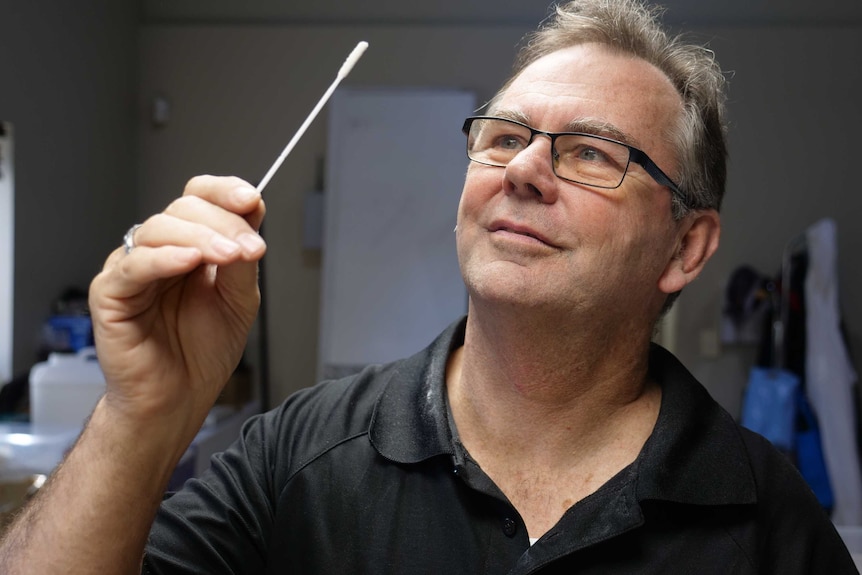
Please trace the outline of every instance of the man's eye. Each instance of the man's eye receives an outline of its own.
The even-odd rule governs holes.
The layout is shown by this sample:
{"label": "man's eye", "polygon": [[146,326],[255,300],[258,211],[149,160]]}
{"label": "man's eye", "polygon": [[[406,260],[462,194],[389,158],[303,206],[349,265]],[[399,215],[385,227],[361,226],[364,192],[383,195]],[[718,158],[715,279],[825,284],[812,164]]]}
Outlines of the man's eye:
{"label": "man's eye", "polygon": [[521,139],[513,135],[501,135],[496,140],[496,147],[501,149],[510,150],[520,150],[523,146]]}
{"label": "man's eye", "polygon": [[600,151],[595,148],[589,147],[583,147],[578,151],[577,156],[579,160],[590,162],[607,162],[608,158]]}

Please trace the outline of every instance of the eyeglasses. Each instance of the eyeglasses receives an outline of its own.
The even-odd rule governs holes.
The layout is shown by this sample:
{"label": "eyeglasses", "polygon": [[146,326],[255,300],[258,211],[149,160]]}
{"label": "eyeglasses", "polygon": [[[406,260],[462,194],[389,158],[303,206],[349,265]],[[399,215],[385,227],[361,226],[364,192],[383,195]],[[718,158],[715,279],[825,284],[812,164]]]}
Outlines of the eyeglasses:
{"label": "eyeglasses", "polygon": [[467,156],[472,161],[490,166],[505,167],[539,135],[550,137],[552,167],[556,176],[575,183],[607,189],[614,189],[621,185],[631,162],[638,164],[659,184],[670,189],[683,204],[687,204],[687,198],[675,183],[640,149],[606,137],[582,133],[569,132],[557,133],[541,131],[516,121],[497,117],[478,116],[466,118],[462,129],[467,137]]}

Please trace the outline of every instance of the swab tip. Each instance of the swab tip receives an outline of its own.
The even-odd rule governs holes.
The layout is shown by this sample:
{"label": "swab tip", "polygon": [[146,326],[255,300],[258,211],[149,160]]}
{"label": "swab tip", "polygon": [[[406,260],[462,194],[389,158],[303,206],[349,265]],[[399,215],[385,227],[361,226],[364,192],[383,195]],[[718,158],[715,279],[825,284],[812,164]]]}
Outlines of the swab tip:
{"label": "swab tip", "polygon": [[346,76],[361,57],[369,45],[367,41],[360,41],[349,55],[340,69],[337,76],[342,78]]}

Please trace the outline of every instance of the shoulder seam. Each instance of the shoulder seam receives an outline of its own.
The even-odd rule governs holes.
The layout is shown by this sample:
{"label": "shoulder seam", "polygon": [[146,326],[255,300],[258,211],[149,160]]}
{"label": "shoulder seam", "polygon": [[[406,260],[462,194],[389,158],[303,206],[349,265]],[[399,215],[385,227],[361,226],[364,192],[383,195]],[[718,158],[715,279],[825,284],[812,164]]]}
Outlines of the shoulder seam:
{"label": "shoulder seam", "polygon": [[299,463],[294,471],[289,474],[279,493],[280,498],[283,492],[286,487],[293,479],[297,475],[303,471],[306,467],[313,463],[318,459],[332,450],[343,444],[368,435],[369,431],[366,429],[364,430],[340,439],[330,445],[324,446],[315,454],[311,456],[305,461]]}

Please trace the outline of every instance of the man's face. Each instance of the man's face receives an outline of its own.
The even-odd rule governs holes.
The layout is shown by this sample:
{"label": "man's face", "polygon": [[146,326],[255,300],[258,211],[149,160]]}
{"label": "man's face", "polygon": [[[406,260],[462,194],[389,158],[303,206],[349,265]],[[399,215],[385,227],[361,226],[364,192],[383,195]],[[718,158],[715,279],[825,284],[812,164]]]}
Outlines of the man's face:
{"label": "man's face", "polygon": [[[459,262],[473,302],[498,302],[558,313],[567,309],[593,310],[602,313],[644,313],[644,307],[656,312],[664,297],[656,284],[678,247],[677,226],[671,218],[671,192],[657,184],[640,166],[632,163],[622,184],[616,189],[598,189],[561,180],[553,174],[549,139],[540,135],[504,168],[470,163],[458,213],[457,239]],[[594,43],[564,49],[541,58],[522,71],[488,114],[517,119],[541,131],[590,131],[620,139],[645,151],[672,179],[677,173],[676,159],[667,134],[680,118],[683,103],[667,77],[645,61],[614,53]]]}

